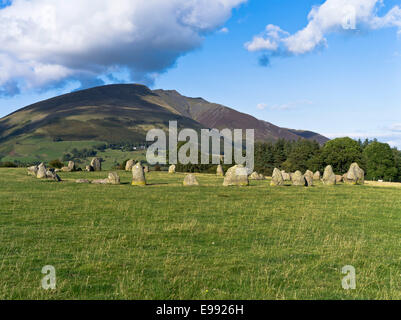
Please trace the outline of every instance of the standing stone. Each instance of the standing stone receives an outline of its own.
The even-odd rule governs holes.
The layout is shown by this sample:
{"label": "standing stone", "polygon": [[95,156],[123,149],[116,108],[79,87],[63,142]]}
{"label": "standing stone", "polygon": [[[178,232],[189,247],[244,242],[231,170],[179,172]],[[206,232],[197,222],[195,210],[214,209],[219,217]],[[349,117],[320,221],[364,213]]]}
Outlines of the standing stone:
{"label": "standing stone", "polygon": [[293,174],[291,178],[292,178],[292,182],[294,186],[306,186],[306,181],[304,175],[298,170]]}
{"label": "standing stone", "polygon": [[249,185],[248,176],[248,170],[242,165],[235,165],[227,170],[223,184],[223,186],[247,186]]}
{"label": "standing stone", "polygon": [[341,175],[336,175],[336,184],[338,184],[342,182],[343,182],[343,176]]}
{"label": "standing stone", "polygon": [[139,163],[137,163],[134,167],[133,165],[132,172],[133,177],[132,184],[134,186],[142,186],[146,185],[146,183],[144,171],[142,165]]}
{"label": "standing stone", "polygon": [[286,173],[283,169],[281,172],[284,182],[285,181],[291,181],[291,177],[290,174]]}
{"label": "standing stone", "polygon": [[73,161],[69,161],[68,166],[68,167],[70,170],[71,171],[75,171],[76,169],[75,162]]}
{"label": "standing stone", "polygon": [[46,178],[51,179],[57,182],[61,182],[62,181],[60,177],[53,171],[49,170],[47,170],[46,174]]}
{"label": "standing stone", "polygon": [[145,165],[143,166],[144,170],[145,173],[149,173],[149,166],[147,165]]}
{"label": "standing stone", "polygon": [[276,168],[274,168],[272,176],[271,185],[272,186],[283,186],[284,184],[284,179],[282,175],[282,172]]}
{"label": "standing stone", "polygon": [[307,170],[304,175],[304,176],[308,176],[312,179],[313,179],[314,173],[312,171],[308,170]]}
{"label": "standing stone", "polygon": [[313,186],[314,178],[313,180],[314,173],[312,171],[308,170],[307,170],[304,175],[306,183],[306,186],[310,187]]}
{"label": "standing stone", "polygon": [[171,174],[175,173],[176,167],[175,165],[171,165],[169,168],[169,169],[168,173]]}
{"label": "standing stone", "polygon": [[344,182],[348,184],[364,184],[364,177],[365,175],[364,170],[361,169],[357,163],[352,163],[349,170],[346,174],[344,178]]}
{"label": "standing stone", "polygon": [[135,161],[133,160],[129,160],[126,162],[125,171],[132,171],[133,166],[135,165]]}
{"label": "standing stone", "polygon": [[120,184],[120,178],[116,172],[111,172],[110,174],[109,172],[108,179],[110,184],[116,185]]}
{"label": "standing stone", "polygon": [[183,183],[184,186],[198,186],[199,184],[194,174],[189,174],[185,176]]}
{"label": "standing stone", "polygon": [[313,176],[313,180],[318,181],[321,179],[321,175],[320,171],[316,171]]}
{"label": "standing stone", "polygon": [[331,165],[329,165],[325,168],[323,176],[322,181],[324,185],[335,185],[336,183],[336,176],[333,171],[333,169]]}
{"label": "standing stone", "polygon": [[94,171],[99,171],[103,170],[101,168],[101,160],[98,158],[93,158],[90,165],[93,167]]}
{"label": "standing stone", "polygon": [[305,183],[306,181],[305,186],[310,187],[312,187],[314,185],[313,176],[309,175],[304,175],[305,181]]}
{"label": "standing stone", "polygon": [[38,169],[36,177],[40,179],[43,179],[47,177],[46,173],[47,171],[45,166],[44,163],[41,163],[38,167]]}
{"label": "standing stone", "polygon": [[91,165],[87,165],[86,167],[86,171],[91,172],[95,171],[94,170],[94,169]]}
{"label": "standing stone", "polygon": [[27,168],[28,172],[28,175],[35,176],[36,178],[38,170],[38,166],[34,165],[36,166],[32,166]]}
{"label": "standing stone", "polygon": [[224,172],[223,167],[219,164],[217,167],[216,171],[216,175],[219,176],[224,176]]}

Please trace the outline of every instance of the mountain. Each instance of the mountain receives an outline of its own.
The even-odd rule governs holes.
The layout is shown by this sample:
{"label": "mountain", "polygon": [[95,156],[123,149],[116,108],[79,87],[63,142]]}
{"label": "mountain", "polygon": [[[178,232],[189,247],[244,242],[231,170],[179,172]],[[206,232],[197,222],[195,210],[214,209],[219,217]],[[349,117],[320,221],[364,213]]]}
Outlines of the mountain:
{"label": "mountain", "polygon": [[294,130],[279,127],[222,105],[211,103],[201,98],[191,98],[183,96],[176,91],[152,90],[142,85],[123,84],[102,86],[74,92],[33,104],[18,110],[0,120],[0,154],[16,153],[13,146],[29,141],[38,141],[42,140],[55,141],[97,141],[114,143],[125,142],[145,142],[146,132],[153,127],[167,129],[169,120],[177,120],[180,128],[192,128],[196,130],[203,128],[255,129],[255,138],[260,141],[275,140],[282,138],[288,140],[296,140],[303,138],[325,143],[328,139],[314,132]]}

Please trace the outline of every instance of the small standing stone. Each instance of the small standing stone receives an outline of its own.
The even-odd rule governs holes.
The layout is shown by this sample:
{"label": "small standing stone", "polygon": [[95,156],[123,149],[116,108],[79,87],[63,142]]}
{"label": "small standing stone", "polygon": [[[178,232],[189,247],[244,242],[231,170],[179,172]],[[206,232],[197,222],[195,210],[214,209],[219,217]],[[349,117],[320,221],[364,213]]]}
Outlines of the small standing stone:
{"label": "small standing stone", "polygon": [[132,184],[134,186],[142,186],[146,185],[146,181],[144,171],[142,165],[139,163],[137,163],[132,169],[132,173],[133,177]]}
{"label": "small standing stone", "polygon": [[169,168],[169,169],[168,173],[171,174],[175,173],[176,167],[175,165],[171,165]]}
{"label": "small standing stone", "polygon": [[271,185],[272,186],[283,186],[284,184],[284,179],[282,175],[282,172],[276,168],[274,168],[272,176]]}
{"label": "small standing stone", "polygon": [[44,164],[45,163],[41,163],[38,167],[38,169],[36,177],[40,179],[43,179],[47,177],[46,172],[47,172],[46,167]]}
{"label": "small standing stone", "polygon": [[218,165],[216,171],[216,175],[219,176],[224,176],[224,171],[222,165]]}
{"label": "small standing stone", "polygon": [[260,174],[259,175],[256,171],[252,173],[249,177],[250,180],[263,180],[265,179],[264,175]]}
{"label": "small standing stone", "polygon": [[349,184],[364,184],[364,178],[365,174],[364,170],[361,169],[357,163],[352,163],[349,170],[345,176],[344,177],[344,182],[348,183]]}
{"label": "small standing stone", "polygon": [[281,172],[284,182],[285,181],[291,181],[291,177],[290,174],[286,173],[283,169]]}
{"label": "small standing stone", "polygon": [[38,166],[34,165],[36,166],[32,166],[27,168],[28,172],[28,175],[35,176],[36,178],[38,170]]}
{"label": "small standing stone", "polygon": [[91,172],[95,171],[94,170],[94,169],[91,165],[87,165],[86,167],[86,171]]}
{"label": "small standing stone", "polygon": [[135,161],[131,159],[132,160],[129,160],[126,162],[125,171],[132,171],[132,167],[135,165]]}
{"label": "small standing stone", "polygon": [[313,178],[315,181],[319,181],[321,179],[321,175],[320,171],[316,171],[313,176]]}
{"label": "small standing stone", "polygon": [[223,184],[223,186],[247,186],[249,185],[248,174],[248,170],[242,165],[235,165],[227,170]]}
{"label": "small standing stone", "polygon": [[94,171],[100,171],[102,170],[101,165],[101,159],[97,158],[93,158],[90,165],[93,167]]}
{"label": "small standing stone", "polygon": [[185,176],[183,183],[184,186],[199,186],[199,184],[194,174],[189,174]]}
{"label": "small standing stone", "polygon": [[111,172],[110,174],[109,172],[108,179],[110,184],[116,185],[120,184],[120,178],[116,172]]}
{"label": "small standing stone", "polygon": [[296,186],[306,186],[306,181],[304,175],[298,170],[291,176],[293,185]]}
{"label": "small standing stone", "polygon": [[335,185],[336,183],[336,177],[333,171],[333,169],[331,165],[329,165],[325,168],[323,176],[322,181],[324,185]]}

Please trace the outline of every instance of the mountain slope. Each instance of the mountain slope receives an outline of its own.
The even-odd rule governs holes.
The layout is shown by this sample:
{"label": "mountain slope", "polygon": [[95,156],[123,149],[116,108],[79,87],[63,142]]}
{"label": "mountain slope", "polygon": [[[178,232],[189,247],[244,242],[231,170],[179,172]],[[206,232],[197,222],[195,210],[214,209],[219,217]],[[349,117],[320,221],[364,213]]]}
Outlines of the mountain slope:
{"label": "mountain slope", "polygon": [[203,128],[255,129],[255,140],[276,140],[280,138],[291,140],[302,138],[314,140],[324,144],[328,139],[316,133],[282,128],[227,107],[209,102],[201,98],[190,98],[180,95],[177,91],[152,90],[142,85],[123,84],[103,86],[70,93],[30,105],[0,119],[0,153],[4,154],[13,153],[13,145],[19,144],[28,139],[46,139],[50,141],[99,141],[113,143],[127,142],[132,143],[145,141],[147,131],[152,128],[159,128],[167,130],[169,121],[174,120],[178,121],[179,128],[192,128],[196,130]]}

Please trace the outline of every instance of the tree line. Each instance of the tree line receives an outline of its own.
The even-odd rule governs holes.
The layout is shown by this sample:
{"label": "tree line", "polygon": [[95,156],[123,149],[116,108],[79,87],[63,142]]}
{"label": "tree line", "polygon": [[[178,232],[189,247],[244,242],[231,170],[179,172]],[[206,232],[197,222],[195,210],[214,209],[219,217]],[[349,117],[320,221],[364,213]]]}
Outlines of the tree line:
{"label": "tree line", "polygon": [[346,173],[353,162],[357,162],[366,174],[366,179],[370,180],[401,181],[401,152],[396,148],[392,148],[387,143],[383,143],[373,140],[357,141],[347,137],[330,140],[323,147],[314,141],[305,140],[291,141],[279,140],[275,142],[259,143],[255,144],[255,170],[266,175],[271,175],[275,167],[288,172],[292,172],[299,170],[303,172],[307,170],[318,171],[323,172],[326,165],[331,165],[336,174],[342,174]]}

